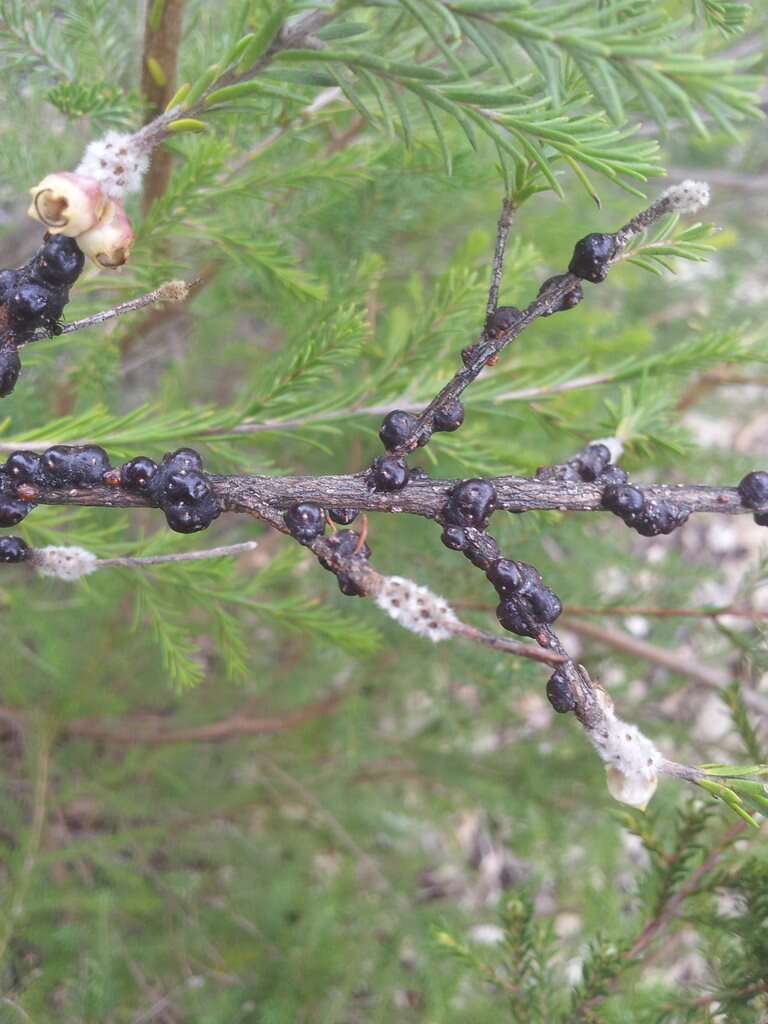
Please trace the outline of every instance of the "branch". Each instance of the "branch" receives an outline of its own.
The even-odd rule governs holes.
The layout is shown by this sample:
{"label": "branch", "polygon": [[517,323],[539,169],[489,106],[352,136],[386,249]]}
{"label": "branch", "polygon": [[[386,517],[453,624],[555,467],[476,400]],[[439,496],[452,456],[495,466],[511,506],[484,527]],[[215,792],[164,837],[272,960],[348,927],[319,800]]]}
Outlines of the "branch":
{"label": "branch", "polygon": [[[413,478],[403,490],[396,492],[373,491],[364,473],[330,476],[301,476],[211,475],[210,479],[223,510],[258,514],[264,509],[284,510],[298,501],[314,502],[327,509],[355,508],[362,511],[409,515],[438,519],[451,492],[461,479]],[[533,477],[501,476],[488,479],[497,494],[496,510],[517,513],[539,510],[606,513],[601,504],[603,486],[598,483],[544,480]],[[754,510],[743,505],[737,488],[687,484],[652,484],[642,488],[649,499],[672,501],[695,512],[731,515],[754,514]],[[151,498],[100,485],[88,488],[68,489],[42,487],[34,500],[37,504],[125,508],[154,506]],[[40,450],[48,446],[48,442],[29,442],[29,448]]]}
{"label": "branch", "polygon": [[[56,336],[70,334],[89,327],[98,326],[117,317],[161,303],[181,303],[187,300],[192,292],[204,283],[202,275],[188,281],[178,280],[166,282],[153,291],[122,303],[110,309],[102,311],[85,318],[62,325]],[[43,330],[37,330],[30,338],[21,340],[16,347],[50,337],[49,333]]]}
{"label": "branch", "polygon": [[[371,471],[344,476],[306,477],[219,476],[197,473],[201,499],[207,511],[195,529],[209,524],[222,510],[247,513],[306,544],[324,568],[334,573],[344,594],[372,597],[401,624],[436,641],[455,634],[503,650],[558,666],[548,685],[548,695],[557,711],[573,710],[606,766],[611,793],[628,803],[643,807],[653,793],[659,773],[696,783],[703,777],[698,770],[666,760],[637,728],[618,719],[608,696],[583,667],[575,665],[551,624],[560,613],[560,603],[532,567],[502,559],[497,542],[485,532],[492,511],[524,512],[535,508],[593,512],[604,507],[607,484],[598,480],[612,458],[608,448],[601,444],[586,449],[568,463],[540,471],[535,478],[500,477],[487,481],[430,480],[424,472],[410,474],[401,461],[402,475],[392,487]],[[535,300],[521,313],[511,307],[497,308],[513,204],[505,198],[499,220],[487,309],[491,311],[480,340],[462,352],[464,366],[417,417],[406,417],[407,429],[394,439],[381,429],[391,460],[427,443],[434,429],[458,430],[464,419],[458,397],[515,337],[539,318],[570,308],[581,298],[581,279],[602,282],[632,239],[665,214],[707,203],[707,186],[687,183],[669,190],[612,235],[590,235],[577,243],[567,272],[545,282]],[[442,538],[487,574],[503,599],[498,612],[501,623],[512,632],[533,637],[541,650],[534,655],[526,646],[494,637],[459,622],[445,602],[405,578],[380,576],[368,563],[367,530],[323,537],[323,515],[364,510],[419,515],[458,531],[459,543]],[[34,484],[19,488],[12,515],[21,502],[112,507],[162,506],[175,528],[183,529],[165,496],[164,474],[176,472],[158,468],[154,485],[120,487],[124,475],[110,468],[94,478],[109,481],[109,486],[55,486],[46,472],[36,475]],[[754,512],[763,500],[744,502],[737,488],[655,485],[641,492],[631,487],[643,508],[674,510],[673,526],[683,523],[691,511]],[[535,614],[520,587],[520,570],[532,570],[528,578],[546,610]],[[477,485],[483,494],[483,511],[455,506],[463,489]],[[89,319],[90,324],[158,300],[160,291]],[[490,571],[504,564],[519,575],[510,595]],[[643,521],[647,527],[666,533],[665,521]],[[602,458],[600,469],[589,473],[589,459]],[[610,467],[614,479],[628,480],[619,467]],[[104,464],[107,454],[97,449],[93,459]],[[197,514],[182,504],[187,523]],[[631,526],[637,521],[610,505]]]}
{"label": "branch", "polygon": [[88,719],[70,722],[63,725],[61,731],[65,736],[91,739],[123,746],[159,746],[193,742],[214,743],[250,736],[281,733],[332,714],[345,697],[344,693],[334,693],[306,706],[279,716],[260,718],[237,715],[221,721],[184,729],[168,730],[158,726],[155,722],[132,722],[129,728],[121,729]]}
{"label": "branch", "polygon": [[[580,300],[582,278],[597,283],[604,281],[610,268],[621,260],[630,242],[667,214],[678,211],[688,212],[708,203],[708,187],[688,182],[672,187],[613,234],[587,236],[578,243],[567,272],[550,278],[541,288],[535,300],[522,312],[516,310],[507,322],[495,327],[491,316],[478,340],[462,351],[463,366],[419,414],[412,428],[401,442],[388,448],[392,454],[400,456],[427,444],[435,428],[436,415],[448,409],[477,378],[486,366],[495,364],[502,351],[538,319],[571,308],[569,297],[576,296],[574,304]],[[512,211],[505,200],[498,226],[488,306],[489,311],[497,296],[503,270],[503,259]],[[591,238],[599,239],[602,250],[600,258],[585,259],[583,249],[580,257],[579,247]],[[699,190],[694,198],[690,194],[692,185]]]}

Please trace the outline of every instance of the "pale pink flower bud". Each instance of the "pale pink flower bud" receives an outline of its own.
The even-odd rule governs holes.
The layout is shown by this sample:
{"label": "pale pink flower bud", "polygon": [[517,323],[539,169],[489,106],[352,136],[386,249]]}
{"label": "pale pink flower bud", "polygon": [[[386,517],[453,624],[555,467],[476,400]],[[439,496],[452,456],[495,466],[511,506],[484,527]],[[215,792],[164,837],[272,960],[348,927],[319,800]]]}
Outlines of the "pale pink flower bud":
{"label": "pale pink flower bud", "polygon": [[117,269],[126,263],[134,240],[134,234],[129,220],[120,201],[111,201],[99,222],[89,230],[78,236],[77,242],[82,251],[99,267],[107,269]]}
{"label": "pale pink flower bud", "polygon": [[91,178],[71,172],[57,172],[48,175],[36,186],[31,189],[32,202],[28,210],[29,215],[44,224],[50,233],[76,237],[93,227],[103,214],[106,202],[98,182]]}

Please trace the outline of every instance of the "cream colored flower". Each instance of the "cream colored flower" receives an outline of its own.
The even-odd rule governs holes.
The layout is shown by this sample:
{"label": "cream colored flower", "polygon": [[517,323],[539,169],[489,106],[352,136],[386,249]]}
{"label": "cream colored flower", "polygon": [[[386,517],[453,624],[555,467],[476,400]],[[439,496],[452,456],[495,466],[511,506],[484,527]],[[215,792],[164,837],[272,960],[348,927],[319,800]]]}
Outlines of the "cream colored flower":
{"label": "cream colored flower", "polygon": [[134,234],[129,220],[120,202],[110,201],[102,217],[95,226],[77,237],[78,246],[98,267],[106,269],[117,269],[126,263],[134,240]]}
{"label": "cream colored flower", "polygon": [[30,190],[33,199],[27,213],[46,226],[50,234],[62,234],[72,237],[77,237],[94,226],[105,211],[106,200],[98,183],[91,178],[71,172],[57,172],[48,175],[36,186]]}

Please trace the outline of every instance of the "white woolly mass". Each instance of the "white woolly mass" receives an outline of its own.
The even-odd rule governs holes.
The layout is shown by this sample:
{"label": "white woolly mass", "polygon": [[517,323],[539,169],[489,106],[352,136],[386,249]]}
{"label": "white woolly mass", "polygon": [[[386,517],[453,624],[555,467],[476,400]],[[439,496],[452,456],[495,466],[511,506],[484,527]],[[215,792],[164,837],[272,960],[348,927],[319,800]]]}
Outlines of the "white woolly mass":
{"label": "white woolly mass", "polygon": [[83,548],[74,546],[64,547],[49,546],[35,549],[33,560],[34,566],[41,575],[52,577],[68,581],[73,581],[90,574],[98,569],[98,559],[93,553]]}
{"label": "white woolly mass", "polygon": [[97,180],[105,196],[111,199],[119,200],[127,193],[138,191],[149,164],[149,154],[135,136],[109,131],[103,138],[91,142],[86,149],[82,160],[74,172]]}
{"label": "white woolly mass", "polygon": [[710,203],[710,189],[708,183],[686,180],[679,184],[672,186],[665,191],[660,198],[672,209],[678,212],[690,214],[696,212]]}
{"label": "white woolly mass", "polygon": [[588,736],[606,767],[607,784],[610,793],[616,800],[644,810],[655,792],[658,781],[658,768],[664,758],[652,742],[635,726],[622,721],[604,701],[605,716],[594,730],[588,730]]}
{"label": "white woolly mass", "polygon": [[615,437],[609,437],[607,438],[600,438],[589,442],[590,445],[602,444],[606,446],[610,453],[610,458],[612,463],[616,464],[623,454],[624,450],[623,444],[619,438]]}
{"label": "white woolly mass", "polygon": [[427,588],[405,578],[394,576],[383,578],[383,583],[375,598],[376,604],[402,627],[436,642],[444,640],[452,635],[452,627],[459,621],[445,600],[434,594]]}

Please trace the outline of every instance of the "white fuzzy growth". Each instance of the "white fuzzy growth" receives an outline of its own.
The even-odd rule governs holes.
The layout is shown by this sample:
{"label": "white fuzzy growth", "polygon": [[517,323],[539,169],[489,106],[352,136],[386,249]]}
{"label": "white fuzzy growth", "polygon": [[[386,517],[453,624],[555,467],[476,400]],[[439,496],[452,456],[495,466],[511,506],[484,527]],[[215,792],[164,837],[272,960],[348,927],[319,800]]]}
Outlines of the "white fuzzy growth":
{"label": "white fuzzy growth", "polygon": [[125,194],[140,190],[143,177],[149,165],[149,155],[137,136],[110,131],[103,138],[91,142],[86,149],[82,160],[75,172],[89,177],[98,181],[105,196],[111,199],[120,200]]}
{"label": "white fuzzy growth", "polygon": [[607,447],[610,453],[610,459],[613,464],[617,464],[624,452],[624,446],[620,439],[616,437],[610,437],[606,438],[600,438],[589,442],[590,445],[602,444]]}
{"label": "white fuzzy growth", "polygon": [[679,184],[669,187],[660,197],[670,209],[683,214],[692,214],[707,206],[710,200],[710,189],[708,183],[686,180]]}
{"label": "white fuzzy growth", "polygon": [[588,735],[605,765],[608,788],[612,796],[619,801],[641,809],[645,808],[654,794],[658,783],[658,769],[663,759],[656,747],[637,727],[623,721],[604,703],[605,716],[596,728],[588,731]]}
{"label": "white fuzzy growth", "polygon": [[437,643],[450,637],[458,620],[446,601],[433,593],[427,588],[405,578],[393,576],[383,578],[382,586],[375,598],[377,605],[402,627]]}
{"label": "white fuzzy growth", "polygon": [[83,548],[74,546],[68,547],[50,546],[34,550],[33,563],[38,572],[44,576],[52,577],[71,582],[90,574],[98,569],[98,559],[94,554]]}

